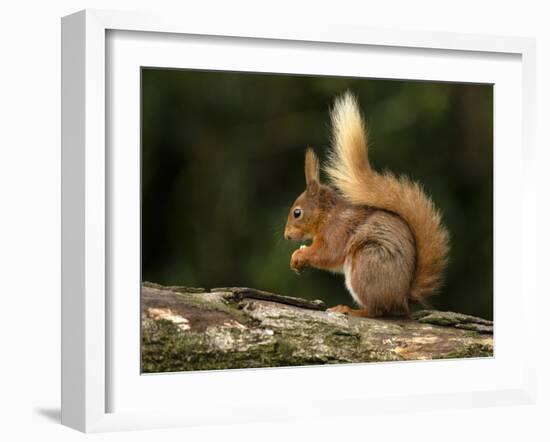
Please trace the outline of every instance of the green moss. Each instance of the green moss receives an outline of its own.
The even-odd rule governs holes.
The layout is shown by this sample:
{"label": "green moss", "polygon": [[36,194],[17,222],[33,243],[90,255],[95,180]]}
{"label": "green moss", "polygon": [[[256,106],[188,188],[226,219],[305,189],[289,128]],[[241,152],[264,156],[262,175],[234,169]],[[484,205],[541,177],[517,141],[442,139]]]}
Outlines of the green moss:
{"label": "green moss", "polygon": [[[276,349],[275,341],[259,334],[250,334],[238,329],[222,328],[205,333],[183,332],[170,322],[165,320],[155,320],[147,319],[142,334],[142,373],[216,369],[271,366],[271,358]],[[225,351],[220,351],[218,347],[213,352],[217,339],[227,339],[238,343],[239,351],[232,346]]]}
{"label": "green moss", "polygon": [[444,359],[469,358],[482,357],[493,357],[493,348],[492,346],[476,343],[474,343],[466,346],[462,349],[454,351],[442,356],[441,358]]}
{"label": "green moss", "polygon": [[212,328],[206,333],[195,333],[181,330],[170,321],[145,318],[142,336],[142,371],[146,373],[177,371],[240,368],[310,365],[357,362],[357,358],[362,361],[381,360],[378,355],[375,359],[367,346],[362,344],[362,338],[360,334],[318,321],[310,320],[302,322],[295,322],[296,327],[268,332],[264,330],[251,331],[224,327]]}

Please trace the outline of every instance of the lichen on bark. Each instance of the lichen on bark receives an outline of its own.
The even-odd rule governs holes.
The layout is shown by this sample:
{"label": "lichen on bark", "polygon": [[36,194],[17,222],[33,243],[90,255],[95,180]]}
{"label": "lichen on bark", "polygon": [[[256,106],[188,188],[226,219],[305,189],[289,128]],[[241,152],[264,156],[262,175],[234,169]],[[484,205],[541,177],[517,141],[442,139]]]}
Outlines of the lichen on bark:
{"label": "lichen on bark", "polygon": [[145,282],[142,287],[142,372],[147,373],[198,370],[292,366],[327,364],[474,357],[490,357],[493,353],[492,322],[483,319],[451,312],[440,312],[429,310],[418,312],[410,318],[357,318],[325,311],[323,301],[309,301],[247,288],[228,287],[209,290],[177,286],[168,287]]}

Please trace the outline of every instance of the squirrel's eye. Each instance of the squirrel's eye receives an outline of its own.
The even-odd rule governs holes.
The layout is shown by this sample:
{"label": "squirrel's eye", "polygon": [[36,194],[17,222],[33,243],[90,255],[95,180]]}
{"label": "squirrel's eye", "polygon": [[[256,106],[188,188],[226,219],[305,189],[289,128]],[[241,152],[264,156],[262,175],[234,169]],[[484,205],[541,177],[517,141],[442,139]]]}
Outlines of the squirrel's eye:
{"label": "squirrel's eye", "polygon": [[294,208],[293,215],[295,219],[299,218],[302,214],[302,210],[300,208],[296,208],[295,210]]}

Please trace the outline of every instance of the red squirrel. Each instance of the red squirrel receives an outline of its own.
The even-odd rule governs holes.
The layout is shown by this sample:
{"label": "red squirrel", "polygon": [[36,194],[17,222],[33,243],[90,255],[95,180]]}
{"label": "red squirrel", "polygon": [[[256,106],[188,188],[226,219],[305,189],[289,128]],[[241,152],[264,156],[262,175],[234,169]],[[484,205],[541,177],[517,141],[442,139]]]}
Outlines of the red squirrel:
{"label": "red squirrel", "polygon": [[421,302],[440,288],[449,250],[449,235],[441,220],[441,215],[419,184],[405,177],[398,177],[389,172],[379,173],[372,169],[368,159],[366,128],[356,100],[352,94],[348,92],[337,99],[331,112],[332,130],[332,145],[328,161],[324,169],[330,181],[330,186],[320,182],[318,157],[311,148],[306,149],[305,162],[306,190],[296,199],[290,210],[284,234],[286,239],[302,242],[312,240],[310,247],[303,245],[291,255],[290,268],[298,273],[308,266],[344,274],[346,287],[360,309],[354,309],[342,304],[327,310],[363,317],[371,317],[408,314],[410,302]]}

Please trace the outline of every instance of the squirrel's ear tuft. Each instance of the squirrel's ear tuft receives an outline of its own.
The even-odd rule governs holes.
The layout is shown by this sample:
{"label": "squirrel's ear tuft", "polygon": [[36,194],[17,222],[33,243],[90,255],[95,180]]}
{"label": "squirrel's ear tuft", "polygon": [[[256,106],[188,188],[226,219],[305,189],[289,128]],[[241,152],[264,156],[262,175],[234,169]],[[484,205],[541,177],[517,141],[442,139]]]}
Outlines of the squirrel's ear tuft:
{"label": "squirrel's ear tuft", "polygon": [[308,188],[312,186],[318,188],[320,179],[319,174],[319,160],[312,148],[308,147],[306,151],[305,158],[305,171],[306,185]]}

